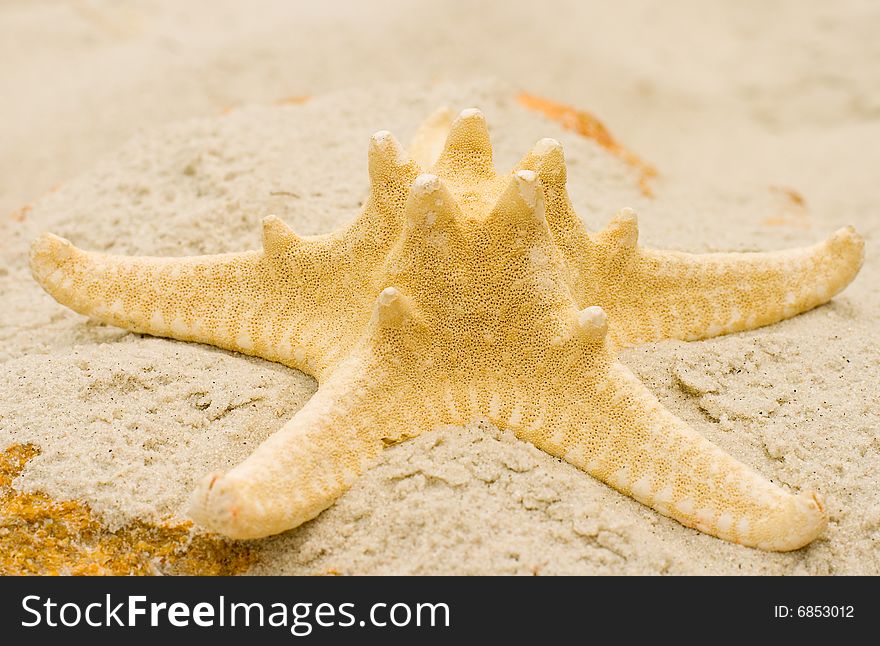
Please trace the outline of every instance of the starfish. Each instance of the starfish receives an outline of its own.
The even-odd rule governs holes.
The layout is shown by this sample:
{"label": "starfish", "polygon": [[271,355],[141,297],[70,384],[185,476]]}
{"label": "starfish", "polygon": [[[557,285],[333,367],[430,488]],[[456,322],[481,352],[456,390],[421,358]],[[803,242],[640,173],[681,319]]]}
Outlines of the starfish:
{"label": "starfish", "polygon": [[263,219],[263,250],[184,258],[130,257],[87,252],[52,234],[44,234],[31,245],[31,269],[36,280],[59,302],[98,321],[146,334],[208,344],[278,362],[313,374],[320,387],[306,405],[237,467],[206,476],[193,494],[190,515],[204,527],[234,538],[257,538],[295,528],[331,506],[387,447],[434,428],[484,418],[688,527],[740,544],[778,551],[797,549],[820,535],[827,517],[818,493],[789,493],[726,453],[667,410],[616,357],[617,348],[660,339],[695,340],[770,324],[825,303],[853,279],[862,263],[863,241],[850,226],[814,246],[778,252],[691,254],[640,247],[636,214],[623,208],[602,231],[589,233],[573,210],[566,191],[566,166],[559,142],[541,139],[509,175],[496,173],[486,120],[480,111],[468,108],[450,124],[437,115],[413,145],[414,157],[432,161],[431,131],[443,130],[442,149],[426,174],[386,130],[373,135],[369,149],[370,194],[360,214],[347,226],[331,234],[302,238],[274,215]]}

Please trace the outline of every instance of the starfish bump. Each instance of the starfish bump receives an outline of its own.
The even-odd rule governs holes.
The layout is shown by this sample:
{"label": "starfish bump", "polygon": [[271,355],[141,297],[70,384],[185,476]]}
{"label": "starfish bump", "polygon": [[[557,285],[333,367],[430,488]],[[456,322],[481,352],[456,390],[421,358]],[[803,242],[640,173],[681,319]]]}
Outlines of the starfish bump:
{"label": "starfish bump", "polygon": [[[466,110],[453,120],[443,111],[419,134],[414,155],[420,162],[437,157],[426,174],[387,131],[374,134],[369,149],[371,192],[360,215],[346,227],[327,235],[302,239],[274,215],[263,220],[263,250],[221,255],[179,258],[128,257],[86,252],[48,233],[32,243],[31,264],[34,277],[58,302],[99,321],[142,333],[213,345],[296,367],[317,377],[320,389],[293,418],[230,472],[207,475],[193,496],[191,515],[205,527],[235,538],[256,538],[294,528],[329,507],[379,456],[384,447],[440,425],[463,424],[480,415],[683,524],[727,540],[770,550],[794,550],[817,538],[827,522],[823,504],[816,493],[790,494],[720,449],[668,411],[614,355],[617,347],[658,339],[699,339],[769,324],[824,303],[853,280],[862,262],[862,240],[850,227],[816,246],[779,252],[697,255],[640,247],[636,214],[623,208],[602,231],[588,233],[568,200],[563,149],[554,139],[541,139],[509,175],[495,172],[486,120],[479,110]],[[436,130],[449,130],[442,147],[431,139]]]}

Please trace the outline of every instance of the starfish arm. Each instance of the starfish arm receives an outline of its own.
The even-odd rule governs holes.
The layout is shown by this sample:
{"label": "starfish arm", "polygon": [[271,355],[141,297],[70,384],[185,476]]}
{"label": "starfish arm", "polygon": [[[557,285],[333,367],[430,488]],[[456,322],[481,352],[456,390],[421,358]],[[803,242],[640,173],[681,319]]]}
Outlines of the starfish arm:
{"label": "starfish arm", "polygon": [[31,247],[31,267],[34,278],[57,301],[95,320],[141,333],[163,336],[239,349],[244,343],[234,343],[240,331],[225,319],[229,296],[240,292],[239,301],[254,300],[254,290],[249,288],[260,256],[257,252],[182,258],[135,257],[89,252],[79,249],[66,240],[50,234],[44,234]]}
{"label": "starfish arm", "polygon": [[369,306],[378,291],[374,283],[376,270],[400,229],[401,191],[405,192],[418,170],[391,134],[383,131],[372,136],[369,152],[371,191],[362,213],[346,228],[334,234],[301,239],[275,215],[263,219],[263,251],[179,258],[131,257],[82,251],[60,237],[44,233],[31,247],[31,267],[34,278],[56,301],[96,320],[141,333],[203,343],[268,359],[301,369],[321,379],[350,350],[368,318]]}
{"label": "starfish arm", "polygon": [[207,476],[193,494],[190,513],[194,520],[209,529],[233,538],[248,539],[268,536],[297,527],[331,506],[363,472],[376,463],[383,448],[408,438],[410,434],[437,426],[437,420],[409,394],[399,391],[388,380],[376,379],[376,365],[368,369],[362,359],[350,358],[343,362],[306,405],[284,426],[260,445],[246,460],[224,474],[216,473]]}
{"label": "starfish arm", "polygon": [[525,421],[516,432],[540,448],[569,462],[626,494],[685,525],[723,539],[766,550],[787,551],[800,548],[816,538],[826,526],[826,516],[820,499],[815,493],[789,494],[717,447],[664,408],[627,368],[614,361],[608,368],[607,378],[599,381],[586,376],[569,393],[551,392],[549,396],[558,401],[569,400],[556,408],[567,413],[538,415],[520,414],[519,418]]}
{"label": "starfish arm", "polygon": [[[628,256],[627,247],[634,247],[637,234],[634,221],[618,216],[607,229],[593,237],[611,258],[616,252],[619,262],[611,262],[604,277],[604,306],[614,323],[612,337],[622,345],[665,339],[695,340],[752,329],[786,319],[825,303],[847,286],[857,274],[863,261],[863,239],[850,227],[840,229],[823,242],[809,247],[774,252],[693,254],[637,248]],[[580,291],[588,294],[593,288],[584,284]]]}
{"label": "starfish arm", "polygon": [[357,477],[376,462],[383,448],[447,422],[448,416],[411,378],[418,368],[403,362],[401,348],[408,343],[413,324],[408,300],[393,287],[380,292],[368,330],[369,344],[361,345],[338,366],[304,407],[284,426],[260,445],[246,460],[226,473],[207,475],[193,495],[190,514],[201,525],[232,538],[259,538],[297,527],[331,506],[351,485]]}
{"label": "starfish arm", "polygon": [[692,254],[639,248],[637,215],[630,209],[622,209],[603,230],[591,235],[575,213],[565,187],[567,176],[562,148],[554,139],[543,139],[519,163],[517,167],[536,171],[542,181],[547,204],[547,222],[570,271],[571,291],[581,306],[600,304],[613,320],[612,338],[622,346],[663,339],[698,340],[722,334],[752,329],[791,317],[829,301],[855,278],[863,262],[864,242],[851,226],[839,230],[825,241],[810,247],[773,252]]}
{"label": "starfish arm", "polygon": [[[303,316],[294,311],[298,307],[308,313],[307,303],[293,299],[285,301],[270,277],[273,270],[270,253],[253,252],[177,258],[134,257],[88,252],[78,249],[66,240],[47,233],[33,244],[31,254],[32,274],[45,290],[59,302],[82,314],[104,323],[141,333],[202,343],[282,362],[313,373],[326,357],[327,345],[322,342],[312,342]],[[290,310],[278,306],[292,304]],[[276,224],[268,221],[267,230]]]}

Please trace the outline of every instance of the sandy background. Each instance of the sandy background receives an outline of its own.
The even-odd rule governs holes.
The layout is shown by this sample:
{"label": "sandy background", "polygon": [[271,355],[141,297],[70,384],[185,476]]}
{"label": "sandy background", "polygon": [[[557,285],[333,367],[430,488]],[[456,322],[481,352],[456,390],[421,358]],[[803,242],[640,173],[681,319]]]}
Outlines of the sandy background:
{"label": "sandy background", "polygon": [[[878,355],[878,174],[880,150],[880,7],[871,2],[827,3],[545,3],[538,13],[532,3],[399,2],[310,7],[310,3],[152,2],[6,2],[0,10],[0,212],[11,214],[0,221],[0,447],[31,441],[42,449],[15,486],[88,503],[110,529],[140,518],[155,522],[178,518],[189,491],[203,472],[236,462],[296,411],[315,389],[313,380],[287,368],[215,349],[137,336],[92,324],[57,305],[30,280],[24,261],[28,241],[48,228],[87,248],[129,253],[187,254],[256,248],[259,217],[275,212],[304,234],[324,231],[352,217],[366,193],[366,143],[373,130],[391,128],[403,141],[436,105],[481,106],[490,118],[499,167],[506,168],[543,135],[563,140],[570,163],[570,193],[581,216],[595,229],[624,204],[640,211],[643,244],[695,251],[772,249],[808,243],[852,223],[867,237],[866,264],[857,281],[830,305],[767,329],[699,343],[664,343],[633,349],[621,356],[670,409],[727,450],[778,482],[822,491],[832,516],[827,535],[796,554],[775,555],[730,545],[678,525],[510,436],[483,426],[429,434],[395,448],[336,505],[307,526],[259,544],[255,572],[674,573],[880,573],[880,359]],[[653,200],[641,195],[634,172],[593,143],[515,105],[519,88],[589,109],[603,120],[621,141],[660,169]],[[279,98],[314,95],[304,106],[268,106]]]}

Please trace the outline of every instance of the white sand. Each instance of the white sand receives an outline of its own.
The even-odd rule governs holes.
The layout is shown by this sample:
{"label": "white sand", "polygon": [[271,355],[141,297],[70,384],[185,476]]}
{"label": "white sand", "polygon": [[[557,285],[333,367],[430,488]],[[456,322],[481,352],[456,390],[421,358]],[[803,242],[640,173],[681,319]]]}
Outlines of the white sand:
{"label": "white sand", "polygon": [[[745,9],[723,5],[660,11],[667,3],[642,3],[610,14],[581,8],[571,17],[495,7],[480,10],[493,30],[454,23],[459,10],[425,4],[425,13],[389,5],[372,15],[350,8],[341,22],[318,14],[297,17],[302,27],[281,29],[283,9],[271,4],[246,16],[192,30],[165,3],[151,2],[125,11],[102,5],[79,23],[67,5],[36,8],[24,3],[3,8],[0,66],[12,100],[0,107],[0,204],[7,211],[63,179],[24,219],[0,223],[0,363],[0,445],[30,441],[43,448],[17,485],[88,502],[113,527],[135,516],[156,520],[179,516],[192,485],[206,470],[235,464],[301,406],[314,390],[314,381],[288,368],[205,347],[148,338],[94,325],[56,304],[29,279],[24,260],[28,241],[47,228],[86,248],[126,253],[193,254],[256,248],[260,216],[275,212],[304,234],[323,232],[351,218],[366,193],[366,142],[371,131],[386,127],[404,140],[437,104],[480,105],[489,116],[499,167],[508,167],[539,137],[563,140],[570,163],[570,191],[580,215],[594,229],[624,204],[640,211],[643,244],[696,251],[772,249],[809,243],[850,222],[868,237],[866,265],[857,281],[830,305],[768,329],[699,343],[664,343],[633,349],[621,356],[670,409],[718,444],[779,483],[822,491],[832,518],[825,537],[796,554],[776,555],[734,546],[682,527],[533,448],[488,427],[440,430],[394,448],[335,506],[301,529],[265,542],[259,572],[459,572],[880,573],[880,425],[878,336],[876,168],[880,167],[880,74],[875,37],[880,14],[864,2],[824,15],[793,4]],[[595,110],[625,143],[661,168],[656,200],[642,198],[630,170],[595,145],[517,107],[511,97],[519,86]],[[146,131],[107,156],[138,127],[190,115],[217,115],[221,106],[345,87],[357,81],[365,88],[318,96],[303,107],[253,107]],[[515,82],[374,85],[396,79],[471,76],[490,71]],[[806,210],[770,186],[793,186],[806,197]],[[49,32],[54,46],[38,48],[31,40]],[[792,224],[769,227],[764,220],[781,217]]]}

